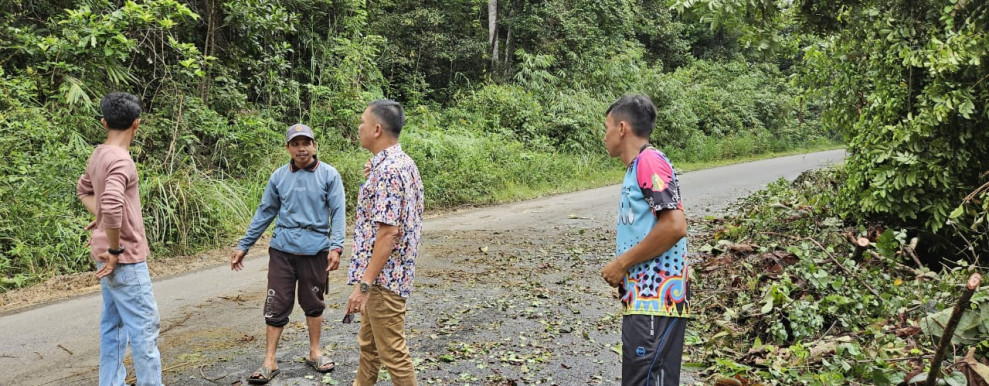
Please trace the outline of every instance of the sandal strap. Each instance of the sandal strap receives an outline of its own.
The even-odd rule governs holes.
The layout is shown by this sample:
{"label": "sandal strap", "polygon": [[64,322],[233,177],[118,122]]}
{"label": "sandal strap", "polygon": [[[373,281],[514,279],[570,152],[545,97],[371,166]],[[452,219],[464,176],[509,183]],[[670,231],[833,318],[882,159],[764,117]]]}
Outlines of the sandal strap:
{"label": "sandal strap", "polygon": [[335,364],[326,354],[320,356],[317,360],[318,367],[322,368],[326,365],[331,364]]}
{"label": "sandal strap", "polygon": [[263,365],[262,365],[251,375],[252,377],[256,374],[259,375],[265,379],[270,380],[271,378],[271,374],[275,371]]}

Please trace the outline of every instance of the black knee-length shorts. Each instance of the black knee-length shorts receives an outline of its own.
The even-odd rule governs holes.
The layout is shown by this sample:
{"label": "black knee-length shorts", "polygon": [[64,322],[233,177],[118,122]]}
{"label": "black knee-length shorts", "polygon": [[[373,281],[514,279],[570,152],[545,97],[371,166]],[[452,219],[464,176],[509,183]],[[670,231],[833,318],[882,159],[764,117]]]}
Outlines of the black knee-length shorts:
{"label": "black knee-length shorts", "polygon": [[276,327],[281,327],[287,324],[294,305],[295,291],[298,286],[298,301],[307,317],[321,316],[325,306],[323,295],[327,285],[327,262],[328,250],[319,252],[314,255],[297,255],[284,252],[273,248],[269,248],[269,261],[267,295],[263,309],[266,324]]}

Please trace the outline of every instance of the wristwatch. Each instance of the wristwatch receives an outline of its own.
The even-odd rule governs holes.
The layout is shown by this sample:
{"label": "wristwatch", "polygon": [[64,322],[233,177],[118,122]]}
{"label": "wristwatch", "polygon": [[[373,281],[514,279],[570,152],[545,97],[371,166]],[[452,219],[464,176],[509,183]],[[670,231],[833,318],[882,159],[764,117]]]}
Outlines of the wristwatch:
{"label": "wristwatch", "polygon": [[359,285],[360,290],[362,293],[366,293],[369,292],[370,288],[370,284],[366,282],[360,282]]}
{"label": "wristwatch", "polygon": [[120,249],[112,249],[108,248],[107,251],[109,254],[117,256],[117,255],[121,255],[125,250],[125,249],[122,245],[118,248]]}

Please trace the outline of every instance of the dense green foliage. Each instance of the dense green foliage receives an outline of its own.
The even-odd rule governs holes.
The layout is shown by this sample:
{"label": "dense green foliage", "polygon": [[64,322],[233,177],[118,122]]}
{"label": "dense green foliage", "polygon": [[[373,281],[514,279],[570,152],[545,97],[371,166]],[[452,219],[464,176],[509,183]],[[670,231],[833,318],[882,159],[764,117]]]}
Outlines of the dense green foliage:
{"label": "dense green foliage", "polygon": [[[777,55],[781,52],[795,52],[794,79],[809,101],[818,100],[824,130],[841,133],[848,148],[847,167],[836,174],[811,177],[794,187],[781,183],[754,197],[741,218],[732,219],[719,234],[723,238],[760,244],[759,254],[743,257],[741,276],[704,281],[710,291],[737,293],[739,299],[704,311],[725,333],[705,344],[715,349],[709,361],[719,373],[782,383],[831,384],[848,383],[893,384],[922,379],[947,315],[969,273],[985,271],[984,258],[989,255],[989,110],[989,3],[963,0],[942,1],[886,0],[854,1],[674,0],[676,9],[734,33],[753,55]],[[975,361],[986,362],[989,351],[989,305],[984,287],[973,298],[972,308],[962,320],[947,360],[957,363],[942,374],[947,384],[986,383],[985,375],[961,374],[967,365],[958,365],[969,349],[975,349]],[[847,236],[869,236],[874,249],[861,256],[851,256]],[[860,224],[856,230],[843,229],[844,224]],[[928,272],[926,266],[943,268],[939,273]]]}
{"label": "dense green foliage", "polygon": [[[912,267],[910,241],[905,230],[877,226],[862,228],[844,226],[833,191],[847,179],[847,171],[843,168],[805,174],[792,183],[782,180],[745,199],[738,214],[712,224],[707,239],[694,239],[709,256],[694,267],[696,291],[711,296],[698,304],[701,323],[692,324],[690,358],[702,362],[711,377],[737,377],[753,384],[807,384],[812,385],[857,384],[890,385],[923,378],[948,316],[970,274],[985,268],[960,260],[954,268],[938,272]],[[975,360],[984,362],[989,355],[989,295],[984,286],[974,296],[955,333],[948,361],[958,360],[973,348]],[[859,257],[854,255],[849,236],[867,236],[871,242]],[[948,371],[952,384],[965,384],[964,365]]]}
{"label": "dense green foliage", "polygon": [[972,246],[984,254],[989,250],[989,242],[984,231],[989,212],[977,194],[954,217],[954,223],[962,222],[962,227],[945,227],[950,214],[971,193],[988,181],[989,169],[989,81],[989,2],[961,0],[943,1],[888,0],[854,1],[748,1],[676,0],[677,8],[703,14],[704,19],[737,31],[747,45],[765,52],[793,50],[795,37],[816,36],[796,42],[802,54],[797,79],[808,97],[817,96],[823,103],[822,124],[829,130],[841,131],[849,150],[847,181],[840,188],[842,210],[848,218],[884,220],[926,235],[923,244],[935,254],[929,260],[935,262],[943,255],[966,255],[970,245],[956,234],[970,232],[977,240]]}
{"label": "dense green foliage", "polygon": [[628,92],[646,92],[657,102],[660,117],[654,140],[678,162],[717,160],[796,148],[836,138],[820,131],[816,112],[805,108],[788,79],[794,72],[782,65],[790,59],[746,56],[727,30],[710,30],[702,23],[681,18],[660,1],[398,1],[61,0],[41,3],[0,0],[0,150],[6,158],[0,169],[0,266],[2,291],[48,275],[90,269],[83,227],[91,220],[72,193],[92,148],[104,135],[96,119],[99,98],[112,89],[132,92],[142,99],[145,111],[132,152],[139,168],[147,227],[154,256],[185,254],[228,243],[243,230],[270,172],[287,160],[281,146],[283,127],[300,120],[316,129],[320,157],[341,170],[351,206],[369,153],[358,148],[355,132],[359,114],[371,99],[389,97],[406,104],[409,119],[402,140],[423,171],[429,208],[505,201],[617,181],[621,163],[608,158],[601,145],[603,110],[617,97]]}

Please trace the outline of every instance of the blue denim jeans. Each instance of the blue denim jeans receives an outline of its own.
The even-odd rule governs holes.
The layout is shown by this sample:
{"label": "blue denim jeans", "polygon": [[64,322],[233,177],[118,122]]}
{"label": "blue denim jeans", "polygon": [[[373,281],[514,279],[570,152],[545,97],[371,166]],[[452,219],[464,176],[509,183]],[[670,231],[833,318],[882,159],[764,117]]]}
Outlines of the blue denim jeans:
{"label": "blue denim jeans", "polygon": [[[132,264],[118,264],[111,275],[101,279],[103,306],[100,324],[101,333],[100,348],[99,386],[116,386],[125,384],[126,372],[123,362],[128,342],[130,342],[138,386],[162,386],[162,373],[161,359],[157,344],[160,327],[160,321],[147,264],[143,262]],[[104,264],[98,263],[98,269]]]}

